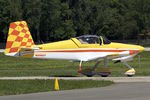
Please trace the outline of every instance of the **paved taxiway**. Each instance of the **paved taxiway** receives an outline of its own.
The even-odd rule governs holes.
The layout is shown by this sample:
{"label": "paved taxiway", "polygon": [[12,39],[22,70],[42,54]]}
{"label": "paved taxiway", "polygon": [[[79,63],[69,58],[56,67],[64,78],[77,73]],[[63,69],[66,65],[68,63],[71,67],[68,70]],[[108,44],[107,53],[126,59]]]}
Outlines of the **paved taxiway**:
{"label": "paved taxiway", "polygon": [[141,83],[140,82],[136,83],[132,83],[134,82],[130,83],[117,83],[113,85],[107,87],[97,88],[87,89],[79,90],[81,89],[73,90],[59,91],[49,92],[37,93],[31,94],[20,95],[8,96],[0,96],[0,100],[149,100],[150,98],[150,83],[145,82]]}

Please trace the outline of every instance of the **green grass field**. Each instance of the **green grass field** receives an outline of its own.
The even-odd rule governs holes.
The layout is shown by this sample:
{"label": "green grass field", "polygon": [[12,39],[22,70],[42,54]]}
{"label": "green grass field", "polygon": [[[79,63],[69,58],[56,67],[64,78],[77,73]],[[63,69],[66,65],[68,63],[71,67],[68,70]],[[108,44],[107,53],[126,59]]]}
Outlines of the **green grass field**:
{"label": "green grass field", "polygon": [[[55,76],[78,76],[78,67],[79,63],[77,62],[73,64],[72,62],[61,60],[42,60],[36,59],[22,58],[8,57],[6,56],[2,53],[0,53],[0,77],[7,76]],[[31,93],[49,91],[53,91],[54,89],[54,80],[15,80],[17,81],[9,80],[0,80],[0,95],[9,95],[20,94]],[[77,80],[79,81],[71,80],[66,80],[68,81],[63,80],[59,80],[60,90],[80,89],[85,88],[100,87],[107,86],[113,84],[113,82],[109,81],[104,81],[84,80]],[[150,74],[150,52],[144,52],[140,54],[141,58],[140,64],[139,65],[138,57],[135,57],[134,61],[130,62],[129,64],[133,66],[136,70],[136,76],[149,76]],[[121,63],[114,64],[111,61],[108,65],[108,69],[109,67],[112,72],[112,76],[124,76],[123,74],[127,69],[128,68]],[[88,68],[94,65],[96,63],[93,61],[91,62],[84,62],[82,66],[83,69]],[[98,66],[102,67],[104,63],[102,63]]]}
{"label": "green grass field", "polygon": [[[77,62],[73,64],[72,62],[61,60],[43,60],[27,58],[22,58],[8,57],[6,56],[2,53],[0,53],[0,77],[5,76],[78,76],[78,69],[79,63]],[[135,57],[134,61],[131,61],[129,64],[133,66],[136,70],[136,76],[149,76],[150,74],[150,52],[144,52],[140,54],[141,58],[140,64],[139,65],[138,57]],[[113,64],[113,62],[110,62],[108,65],[108,69],[109,67],[112,72],[112,75],[110,76],[123,76],[123,74],[127,69],[128,68],[121,63]],[[82,66],[83,69],[93,66],[96,63],[93,61],[91,62],[84,62]],[[102,67],[103,65],[103,61],[99,66]]]}
{"label": "green grass field", "polygon": [[[3,95],[14,95],[19,94],[34,93],[39,92],[54,91],[54,80],[14,80],[16,81],[12,80],[0,80],[0,93],[1,97]],[[59,80],[59,84],[60,90],[64,90],[81,89],[85,88],[102,87],[107,86],[113,84],[113,82],[109,81],[104,81],[88,80]]]}

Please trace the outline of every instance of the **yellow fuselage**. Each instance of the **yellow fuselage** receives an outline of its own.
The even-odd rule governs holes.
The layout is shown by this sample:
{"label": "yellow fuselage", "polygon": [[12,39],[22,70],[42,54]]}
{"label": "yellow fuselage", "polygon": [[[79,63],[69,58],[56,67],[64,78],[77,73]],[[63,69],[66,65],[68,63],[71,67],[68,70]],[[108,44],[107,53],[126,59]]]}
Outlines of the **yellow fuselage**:
{"label": "yellow fuselage", "polygon": [[84,44],[80,43],[80,42],[79,40],[75,38],[72,38],[68,40],[61,41],[50,43],[38,45],[36,46],[38,47],[42,50],[48,50],[63,49],[74,49],[85,48],[83,49],[88,48],[86,49],[91,48],[99,48],[106,49],[104,48],[109,49],[127,49],[125,50],[139,49],[141,51],[145,50],[144,49],[143,47],[138,45],[134,45],[119,43],[112,42],[109,44],[103,44],[103,42],[100,46],[100,44]]}

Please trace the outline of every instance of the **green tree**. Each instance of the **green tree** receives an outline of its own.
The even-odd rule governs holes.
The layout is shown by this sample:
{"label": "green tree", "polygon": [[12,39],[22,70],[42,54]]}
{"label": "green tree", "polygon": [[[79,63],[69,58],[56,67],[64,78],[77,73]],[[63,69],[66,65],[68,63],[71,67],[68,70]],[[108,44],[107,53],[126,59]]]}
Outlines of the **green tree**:
{"label": "green tree", "polygon": [[61,10],[59,22],[58,29],[55,30],[55,35],[54,33],[55,38],[59,40],[71,38],[71,37],[75,36],[76,32],[75,33],[72,17],[72,12],[69,6],[69,3],[68,2],[65,2],[61,3],[61,5],[60,12]]}
{"label": "green tree", "polygon": [[29,0],[24,0],[23,3],[23,7],[24,13],[23,15],[25,16],[23,16],[26,21],[27,19],[28,24],[30,28],[31,30],[32,28],[31,32],[34,33],[33,36],[36,42],[37,40],[37,42],[41,41],[40,36],[40,28],[41,24],[39,23],[41,23],[41,19],[43,11],[42,10],[43,2],[40,0],[33,0],[35,1]]}
{"label": "green tree", "polygon": [[2,42],[6,41],[7,36],[10,22],[12,22],[18,20],[22,20],[22,11],[21,0],[0,0],[0,42]]}
{"label": "green tree", "polygon": [[45,41],[43,42],[50,41],[55,41],[60,40],[67,39],[71,37],[89,34],[104,35],[111,39],[125,39],[135,39],[139,33],[147,34],[150,30],[150,12],[149,14],[150,8],[150,0],[33,0],[35,1],[27,0],[0,0],[0,42],[6,41],[8,31],[9,23],[13,21],[26,20],[31,31],[33,37],[36,42]]}

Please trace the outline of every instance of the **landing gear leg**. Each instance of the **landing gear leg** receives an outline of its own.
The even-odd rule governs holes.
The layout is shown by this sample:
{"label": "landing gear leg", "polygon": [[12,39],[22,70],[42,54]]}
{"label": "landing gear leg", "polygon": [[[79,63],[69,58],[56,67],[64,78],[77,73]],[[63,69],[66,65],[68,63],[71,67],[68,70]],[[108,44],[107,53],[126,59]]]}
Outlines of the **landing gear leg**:
{"label": "landing gear leg", "polygon": [[106,68],[108,61],[107,57],[105,58],[104,59],[104,67],[100,69],[97,73],[99,75],[103,77],[106,77],[110,75],[111,73],[108,68]]}
{"label": "landing gear leg", "polygon": [[78,71],[79,75],[80,76],[82,72],[82,61],[80,61],[79,67]]}
{"label": "landing gear leg", "polygon": [[[88,77],[92,77],[93,75],[97,74],[103,77],[106,77],[110,75],[112,73],[106,68],[108,61],[107,57],[105,58],[104,59],[104,68],[102,68],[96,72],[95,71],[95,70],[98,66],[101,61],[97,61],[95,65],[94,65],[92,69],[91,68],[85,69],[82,71],[82,74],[88,76]],[[80,68],[80,67],[79,66],[79,68]]]}
{"label": "landing gear leg", "polygon": [[88,76],[86,77],[91,77],[96,74],[95,73],[94,71],[96,67],[97,69],[97,67],[100,62],[99,60],[92,69],[90,68],[84,69],[82,72],[82,74]]}
{"label": "landing gear leg", "polygon": [[99,66],[97,65],[101,62],[99,61],[97,61],[95,65],[94,64],[93,68],[88,68],[83,70],[82,73],[82,74],[87,76],[88,77],[93,77],[91,76],[95,75],[95,69]]}
{"label": "landing gear leg", "polygon": [[130,70],[127,70],[124,74],[128,76],[129,77],[133,77],[131,76],[135,75],[136,72],[134,68],[130,66],[127,62],[123,62],[123,64],[127,66],[129,69]]}
{"label": "landing gear leg", "polygon": [[93,66],[92,70],[94,71],[98,66],[101,61],[97,61],[95,65]]}

